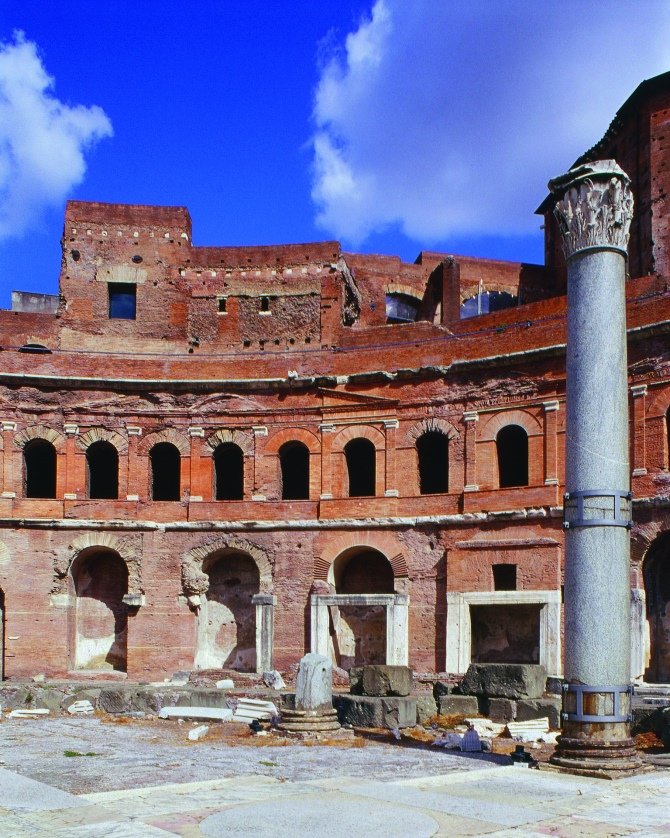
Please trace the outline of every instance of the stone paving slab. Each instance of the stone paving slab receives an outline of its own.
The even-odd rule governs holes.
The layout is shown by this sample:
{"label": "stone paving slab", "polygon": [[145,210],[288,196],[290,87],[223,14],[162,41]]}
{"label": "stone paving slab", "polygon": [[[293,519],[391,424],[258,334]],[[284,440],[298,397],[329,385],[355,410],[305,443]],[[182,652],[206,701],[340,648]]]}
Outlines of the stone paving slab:
{"label": "stone paving slab", "polygon": [[[91,717],[68,721],[66,727],[44,721],[3,723],[0,756],[30,778],[7,769],[0,770],[0,838],[134,838],[234,836],[346,838],[358,834],[392,836],[466,836],[491,835],[500,838],[585,838],[670,836],[670,771],[662,770],[614,782],[494,764],[445,753],[377,743],[359,747],[280,745],[235,745],[225,741],[185,744],[185,729],[167,729],[104,725]],[[96,757],[67,758],[62,750],[75,742]],[[183,782],[164,782],[177,776]]]}

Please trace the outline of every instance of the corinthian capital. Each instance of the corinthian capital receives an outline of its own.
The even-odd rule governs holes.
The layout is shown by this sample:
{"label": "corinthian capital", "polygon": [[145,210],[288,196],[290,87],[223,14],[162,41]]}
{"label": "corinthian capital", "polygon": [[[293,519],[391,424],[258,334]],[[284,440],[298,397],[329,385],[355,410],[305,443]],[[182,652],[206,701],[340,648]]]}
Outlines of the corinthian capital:
{"label": "corinthian capital", "polygon": [[607,248],[617,250],[626,255],[627,251],[630,224],[633,214],[633,197],[630,187],[630,179],[614,160],[601,160],[575,167],[566,174],[549,181],[549,189],[556,197],[554,213],[563,237],[563,248],[567,259],[581,251],[592,248]]}

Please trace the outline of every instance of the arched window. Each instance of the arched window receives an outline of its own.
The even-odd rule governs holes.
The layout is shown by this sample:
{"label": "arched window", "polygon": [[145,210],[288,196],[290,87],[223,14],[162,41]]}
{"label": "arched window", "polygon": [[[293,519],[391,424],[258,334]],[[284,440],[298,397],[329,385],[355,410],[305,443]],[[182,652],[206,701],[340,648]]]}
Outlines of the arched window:
{"label": "arched window", "polygon": [[415,322],[418,317],[420,304],[420,300],[409,295],[397,292],[391,292],[386,295],[385,301],[386,303],[386,324],[399,323]]}
{"label": "arched window", "polygon": [[309,500],[309,451],[306,445],[297,441],[289,441],[279,448],[279,455],[281,478],[281,497],[285,500]]}
{"label": "arched window", "polygon": [[417,449],[420,493],[425,494],[444,493],[448,492],[448,437],[438,431],[430,431],[421,435],[417,440],[416,445]]}
{"label": "arched window", "polygon": [[180,453],[176,446],[167,442],[161,442],[152,447],[149,454],[151,467],[151,496],[154,501],[175,501],[180,500]]}
{"label": "arched window", "polygon": [[376,453],[374,443],[364,438],[356,438],[348,442],[344,448],[348,477],[348,496],[356,497],[374,496],[376,479],[375,457]]}
{"label": "arched window", "polygon": [[88,496],[92,499],[118,499],[118,454],[116,449],[110,442],[102,440],[91,444],[86,451],[88,486]]}
{"label": "arched window", "polygon": [[243,452],[239,446],[231,442],[226,442],[218,445],[214,452],[215,490],[215,500],[242,500],[244,496],[244,469]]}
{"label": "arched window", "polygon": [[508,425],[499,431],[496,440],[499,481],[499,488],[524,486],[528,486],[528,436],[524,428],[517,425]]}
{"label": "arched window", "polygon": [[56,498],[56,452],[54,446],[46,440],[36,438],[28,442],[24,448],[25,488],[25,496],[29,498]]}

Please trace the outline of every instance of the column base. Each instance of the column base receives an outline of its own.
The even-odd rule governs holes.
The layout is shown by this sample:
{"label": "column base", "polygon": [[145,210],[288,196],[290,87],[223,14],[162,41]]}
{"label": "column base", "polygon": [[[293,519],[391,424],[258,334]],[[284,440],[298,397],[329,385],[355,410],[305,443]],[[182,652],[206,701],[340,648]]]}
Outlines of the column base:
{"label": "column base", "polygon": [[612,779],[648,771],[648,767],[643,763],[635,747],[635,741],[631,738],[616,740],[570,738],[563,735],[558,737],[556,751],[550,759],[547,767],[568,773]]}

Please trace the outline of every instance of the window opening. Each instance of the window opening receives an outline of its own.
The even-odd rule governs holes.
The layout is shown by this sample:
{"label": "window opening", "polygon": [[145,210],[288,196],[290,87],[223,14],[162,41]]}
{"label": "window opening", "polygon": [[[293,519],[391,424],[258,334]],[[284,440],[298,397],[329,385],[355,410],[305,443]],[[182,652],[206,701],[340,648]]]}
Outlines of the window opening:
{"label": "window opening", "polygon": [[281,497],[285,500],[309,500],[309,451],[306,445],[297,441],[292,441],[284,444],[279,451],[281,479]]}
{"label": "window opening", "polygon": [[227,298],[223,297],[219,297],[221,298],[218,298],[218,312],[222,314],[227,313],[226,309],[227,303]]}
{"label": "window opening", "polygon": [[517,590],[517,565],[509,563],[501,563],[499,564],[493,564],[492,568],[494,587],[494,591],[513,591]]}
{"label": "window opening", "polygon": [[108,311],[110,319],[136,319],[136,285],[132,283],[108,283],[109,307]]}
{"label": "window opening", "polygon": [[90,499],[118,499],[118,453],[115,447],[108,441],[98,441],[89,446],[86,453],[88,476],[88,495]]}
{"label": "window opening", "polygon": [[269,299],[267,296],[262,296],[261,299],[261,309],[259,309],[263,312],[269,312],[270,310]]}
{"label": "window opening", "polygon": [[180,501],[180,452],[172,443],[164,442],[153,446],[150,452],[151,478],[152,499],[156,501]]}
{"label": "window opening", "polygon": [[460,308],[460,318],[464,319],[505,309],[518,305],[518,298],[506,291],[481,291],[481,292],[466,300],[462,304]]}
{"label": "window opening", "polygon": [[420,494],[448,493],[448,437],[444,434],[437,431],[431,431],[425,433],[418,438],[416,443],[418,459]]}
{"label": "window opening", "polygon": [[388,293],[385,298],[386,304],[386,324],[399,323],[415,322],[418,318],[420,302],[419,300],[409,295],[400,293]]}
{"label": "window opening", "polygon": [[214,452],[215,490],[215,500],[242,500],[244,496],[244,462],[243,453],[240,447],[234,443],[226,442],[218,445]]}
{"label": "window opening", "polygon": [[344,448],[349,484],[348,491],[349,497],[375,496],[376,471],[375,462],[376,453],[375,448],[372,442],[364,438],[357,438],[348,442]]}
{"label": "window opening", "polygon": [[499,477],[499,488],[524,486],[528,486],[528,437],[526,431],[518,425],[510,425],[501,429],[497,436],[496,441]]}
{"label": "window opening", "polygon": [[52,354],[52,350],[48,348],[42,344],[33,343],[25,344],[19,348],[19,352],[23,353],[36,354]]}
{"label": "window opening", "polygon": [[41,439],[33,439],[27,443],[24,449],[25,481],[25,496],[29,498],[56,498],[56,482],[57,458],[54,446],[48,441]]}

